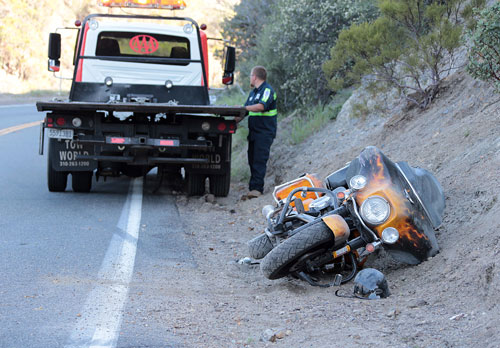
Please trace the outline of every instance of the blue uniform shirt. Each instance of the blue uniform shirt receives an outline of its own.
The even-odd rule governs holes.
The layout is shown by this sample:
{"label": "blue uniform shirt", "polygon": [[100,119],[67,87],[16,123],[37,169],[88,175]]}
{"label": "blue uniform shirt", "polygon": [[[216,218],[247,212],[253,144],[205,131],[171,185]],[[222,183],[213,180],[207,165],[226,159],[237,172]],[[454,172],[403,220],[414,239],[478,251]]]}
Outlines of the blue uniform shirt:
{"label": "blue uniform shirt", "polygon": [[277,126],[277,111],[276,104],[277,96],[274,90],[267,82],[263,82],[258,88],[254,88],[250,93],[245,105],[245,106],[258,104],[259,103],[264,105],[264,112],[249,112],[249,118],[248,122],[249,130],[249,140],[253,140],[260,135],[273,138],[276,136]]}

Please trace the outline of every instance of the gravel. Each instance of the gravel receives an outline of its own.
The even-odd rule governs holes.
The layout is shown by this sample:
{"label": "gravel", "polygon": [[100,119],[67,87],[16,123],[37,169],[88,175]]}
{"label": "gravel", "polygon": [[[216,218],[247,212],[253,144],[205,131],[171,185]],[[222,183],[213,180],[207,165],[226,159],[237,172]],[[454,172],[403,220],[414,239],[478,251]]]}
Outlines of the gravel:
{"label": "gravel", "polygon": [[[184,219],[189,242],[198,265],[199,277],[192,281],[205,289],[204,305],[189,313],[184,313],[191,325],[180,329],[189,347],[328,347],[332,346],[413,348],[420,347],[498,347],[500,319],[497,297],[500,292],[499,264],[500,240],[499,170],[500,166],[500,102],[494,104],[500,98],[489,85],[472,79],[462,71],[448,78],[437,98],[428,110],[409,109],[404,105],[388,110],[383,118],[367,115],[362,119],[351,119],[345,112],[319,132],[298,146],[288,145],[286,133],[291,121],[286,119],[280,123],[279,135],[273,146],[264,195],[244,202],[240,198],[246,191],[246,183],[232,183],[230,195],[225,198],[178,196],[178,207]],[[262,205],[273,204],[272,191],[274,185],[290,180],[306,172],[313,172],[324,178],[359,154],[362,148],[374,144],[394,161],[401,161],[430,170],[444,187],[447,205],[443,224],[437,232],[441,253],[417,266],[399,265],[382,252],[372,256],[367,264],[380,270],[386,275],[392,295],[388,299],[372,301],[336,297],[334,288],[316,288],[298,280],[286,278],[272,281],[262,276],[258,264],[237,262],[249,255],[246,242],[261,232],[265,226],[261,211]],[[352,293],[352,282],[341,286],[341,292]]]}

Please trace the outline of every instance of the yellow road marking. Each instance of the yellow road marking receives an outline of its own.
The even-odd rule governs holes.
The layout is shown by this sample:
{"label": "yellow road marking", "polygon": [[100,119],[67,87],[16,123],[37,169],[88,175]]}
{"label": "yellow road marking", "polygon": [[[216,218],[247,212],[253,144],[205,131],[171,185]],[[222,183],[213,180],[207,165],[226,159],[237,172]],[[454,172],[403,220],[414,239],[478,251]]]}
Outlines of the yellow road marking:
{"label": "yellow road marking", "polygon": [[0,136],[1,136],[17,131],[27,128],[39,125],[43,121],[37,121],[33,122],[20,125],[7,128],[3,129],[0,130]]}

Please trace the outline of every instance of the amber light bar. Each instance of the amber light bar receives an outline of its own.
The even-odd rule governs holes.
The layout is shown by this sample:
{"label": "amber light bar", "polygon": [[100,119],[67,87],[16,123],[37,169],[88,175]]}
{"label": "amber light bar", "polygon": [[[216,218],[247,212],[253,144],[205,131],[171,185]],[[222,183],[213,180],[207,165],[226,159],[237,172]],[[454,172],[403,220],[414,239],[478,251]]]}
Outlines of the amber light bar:
{"label": "amber light bar", "polygon": [[162,9],[177,10],[186,8],[186,3],[182,0],[98,0],[99,6],[110,7],[133,8],[141,8]]}

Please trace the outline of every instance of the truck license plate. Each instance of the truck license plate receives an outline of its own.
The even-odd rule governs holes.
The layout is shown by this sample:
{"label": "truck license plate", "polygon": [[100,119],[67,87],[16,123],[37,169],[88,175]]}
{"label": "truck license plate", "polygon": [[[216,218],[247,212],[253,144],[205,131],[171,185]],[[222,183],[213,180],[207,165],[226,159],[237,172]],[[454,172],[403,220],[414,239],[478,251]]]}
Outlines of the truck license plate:
{"label": "truck license plate", "polygon": [[58,129],[48,128],[48,136],[49,138],[68,139],[73,139],[74,131],[71,129]]}

